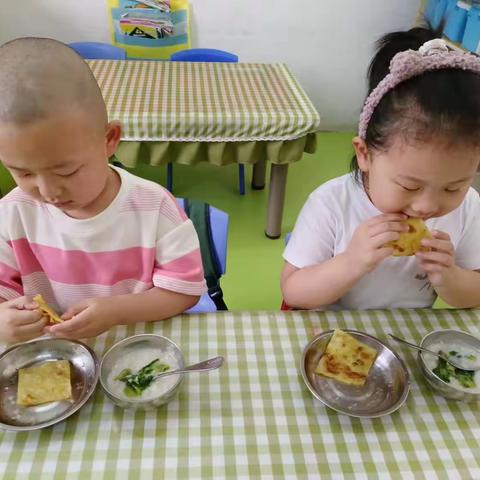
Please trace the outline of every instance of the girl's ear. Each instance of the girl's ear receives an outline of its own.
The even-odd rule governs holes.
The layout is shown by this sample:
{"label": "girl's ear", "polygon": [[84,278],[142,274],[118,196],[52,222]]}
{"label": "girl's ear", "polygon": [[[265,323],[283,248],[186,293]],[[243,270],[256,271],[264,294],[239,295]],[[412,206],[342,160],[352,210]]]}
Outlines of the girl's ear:
{"label": "girl's ear", "polygon": [[122,132],[122,127],[120,121],[112,121],[107,124],[105,131],[105,143],[107,154],[107,158],[110,158],[115,152],[120,141]]}
{"label": "girl's ear", "polygon": [[353,138],[352,142],[355,152],[359,169],[363,172],[368,172],[370,168],[371,161],[369,153],[368,148],[364,140],[357,136]]}

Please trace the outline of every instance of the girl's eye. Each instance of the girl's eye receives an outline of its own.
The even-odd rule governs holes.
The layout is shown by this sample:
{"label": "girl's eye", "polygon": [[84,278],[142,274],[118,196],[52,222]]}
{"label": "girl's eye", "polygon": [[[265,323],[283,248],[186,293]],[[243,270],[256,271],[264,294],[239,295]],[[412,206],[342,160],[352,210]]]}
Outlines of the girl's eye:
{"label": "girl's eye", "polygon": [[405,191],[412,192],[419,191],[420,189],[419,187],[413,188],[409,188],[402,185],[400,185],[402,189],[407,190]]}
{"label": "girl's eye", "polygon": [[457,189],[446,189],[445,191],[448,193],[456,193],[460,191],[460,188],[455,188]]}

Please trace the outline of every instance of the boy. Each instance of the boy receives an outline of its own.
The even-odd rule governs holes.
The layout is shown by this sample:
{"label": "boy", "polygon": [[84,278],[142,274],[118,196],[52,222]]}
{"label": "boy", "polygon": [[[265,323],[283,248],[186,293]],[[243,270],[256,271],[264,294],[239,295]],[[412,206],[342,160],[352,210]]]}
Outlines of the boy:
{"label": "boy", "polygon": [[[141,179],[107,164],[120,141],[121,125],[114,121],[108,122],[106,108],[99,88],[87,64],[69,47],[52,39],[20,38],[0,46],[0,159],[19,186],[0,201],[0,341],[22,341],[42,335],[47,329],[52,335],[73,338],[93,337],[116,325],[165,319],[191,308],[206,289],[197,235],[192,224],[167,191],[155,183]],[[31,298],[39,293],[57,310],[64,311],[62,324],[48,326]]]}

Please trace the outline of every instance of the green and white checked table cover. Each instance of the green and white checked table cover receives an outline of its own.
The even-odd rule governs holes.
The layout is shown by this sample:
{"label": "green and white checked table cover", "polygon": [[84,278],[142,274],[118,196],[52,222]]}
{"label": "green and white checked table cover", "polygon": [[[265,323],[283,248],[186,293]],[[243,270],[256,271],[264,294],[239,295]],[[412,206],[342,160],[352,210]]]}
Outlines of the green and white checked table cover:
{"label": "green and white checked table cover", "polygon": [[479,313],[475,311],[412,311],[388,311],[306,313],[302,312],[242,313],[226,313],[178,317],[168,321],[126,328],[122,327],[103,335],[91,344],[100,356],[114,342],[134,333],[153,332],[167,336],[182,347],[187,364],[218,355],[225,355],[226,362],[220,370],[205,374],[191,374],[185,378],[178,397],[156,411],[134,413],[114,407],[98,388],[91,400],[75,415],[54,427],[27,433],[0,432],[0,478],[5,479],[173,479],[221,478],[236,479],[316,479],[343,478],[368,479],[387,478],[410,479],[480,479],[480,416],[478,403],[457,403],[432,394],[423,381],[412,350],[393,347],[407,363],[411,376],[411,390],[405,405],[392,415],[375,419],[357,419],[339,415],[314,399],[302,381],[299,365],[303,349],[315,331],[341,327],[365,331],[385,341],[387,331],[418,343],[424,334],[437,328],[457,328],[479,335]]}
{"label": "green and white checked table cover", "polygon": [[320,117],[305,93],[285,64],[217,63],[89,60],[88,63],[101,88],[111,120],[120,120],[124,126],[123,141],[197,141],[216,142],[293,140],[319,130]]}

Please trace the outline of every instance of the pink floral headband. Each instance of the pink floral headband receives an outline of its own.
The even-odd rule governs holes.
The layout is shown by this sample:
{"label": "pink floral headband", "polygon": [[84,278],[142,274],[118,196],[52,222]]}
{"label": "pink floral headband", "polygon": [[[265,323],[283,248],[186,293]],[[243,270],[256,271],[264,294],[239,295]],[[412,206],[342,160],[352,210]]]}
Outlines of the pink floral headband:
{"label": "pink floral headband", "polygon": [[397,53],[392,59],[390,65],[390,72],[377,86],[370,94],[366,100],[361,113],[359,122],[358,133],[361,138],[365,140],[368,125],[375,109],[387,92],[396,87],[399,83],[429,71],[444,69],[460,69],[474,72],[480,74],[480,58],[472,54],[449,48],[443,39],[434,39],[421,46],[418,51],[410,50]]}

